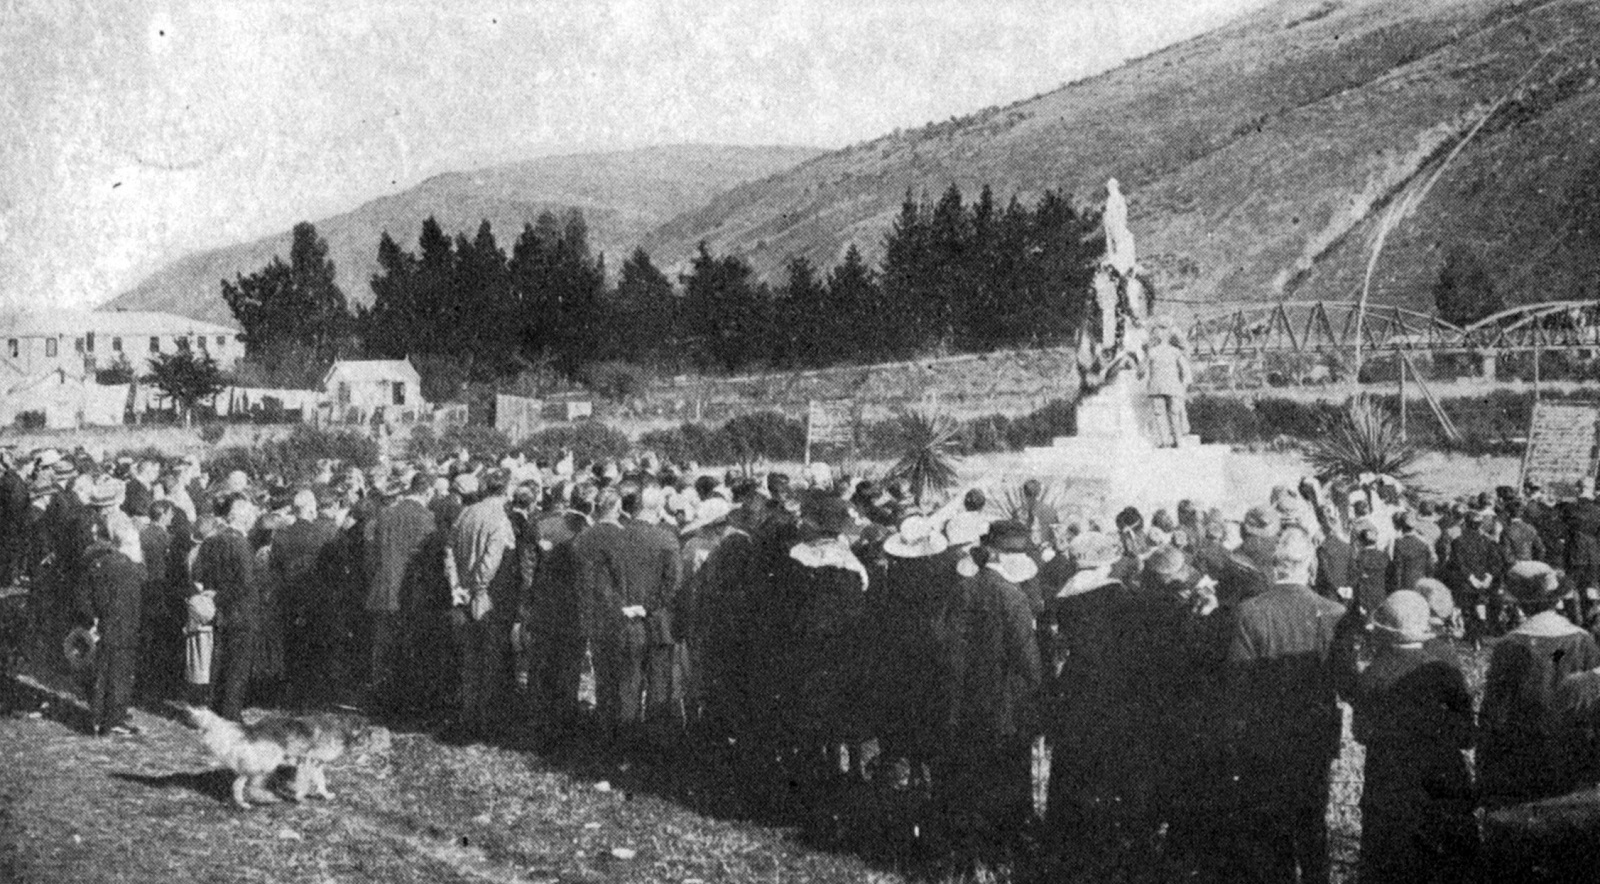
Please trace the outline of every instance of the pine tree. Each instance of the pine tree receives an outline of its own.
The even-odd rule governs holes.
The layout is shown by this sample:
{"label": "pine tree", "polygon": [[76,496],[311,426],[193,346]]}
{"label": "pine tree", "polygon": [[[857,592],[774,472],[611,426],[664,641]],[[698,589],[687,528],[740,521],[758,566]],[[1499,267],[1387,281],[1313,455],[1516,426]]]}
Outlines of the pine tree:
{"label": "pine tree", "polygon": [[928,284],[922,299],[932,315],[932,344],[945,349],[957,344],[957,324],[963,302],[972,283],[969,266],[972,243],[971,223],[963,206],[962,193],[953,182],[935,206],[929,219],[928,236]]}
{"label": "pine tree", "polygon": [[328,244],[318,236],[313,224],[301,222],[293,228],[289,263],[276,255],[264,268],[248,276],[237,274],[234,282],[221,281],[222,296],[241,325],[247,356],[263,363],[270,373],[276,374],[281,366],[318,366],[332,362],[352,332],[352,319],[344,294],[337,284],[334,263],[327,258]]}
{"label": "pine tree", "polygon": [[830,337],[833,327],[825,299],[825,291],[810,261],[803,257],[791,257],[786,266],[786,280],[777,293],[774,308],[774,362],[809,367],[817,367],[835,364],[841,356],[840,342]]}
{"label": "pine tree", "polygon": [[515,364],[516,335],[508,331],[515,319],[506,256],[496,242],[490,222],[486,219],[481,222],[473,241],[457,236],[454,322],[451,328],[451,349],[466,364],[468,375],[476,380],[490,380]]}
{"label": "pine tree", "polygon": [[418,255],[412,280],[413,326],[410,342],[415,352],[429,354],[450,352],[453,326],[456,318],[455,291],[456,254],[452,241],[432,215],[422,223],[418,244]]}
{"label": "pine tree", "polygon": [[908,189],[899,215],[885,238],[882,279],[883,303],[882,323],[878,328],[882,351],[886,355],[897,357],[910,355],[920,350],[930,338],[931,323],[923,299],[928,282],[928,230],[921,206]]}
{"label": "pine tree", "polygon": [[377,258],[380,271],[371,277],[370,284],[374,297],[370,308],[357,311],[365,355],[375,358],[405,358],[412,348],[412,335],[417,323],[414,289],[415,285],[416,258],[402,249],[385,230],[380,239]]}
{"label": "pine tree", "polygon": [[623,262],[607,315],[607,327],[612,331],[612,340],[602,349],[608,358],[659,364],[670,362],[681,337],[678,299],[668,278],[653,263],[648,253],[641,247]]}
{"label": "pine tree", "polygon": [[882,329],[894,319],[885,315],[882,302],[882,293],[872,268],[867,265],[859,249],[853,243],[847,250],[844,260],[831,271],[826,282],[823,313],[830,321],[825,333],[833,344],[835,357],[829,364],[843,362],[869,362],[881,356],[879,352]]}
{"label": "pine tree", "polygon": [[752,270],[744,261],[732,255],[719,259],[710,254],[707,243],[702,240],[688,274],[683,277],[685,324],[692,338],[691,355],[698,367],[734,371],[751,363],[765,341],[771,340],[770,295],[757,300],[759,294],[751,282]]}

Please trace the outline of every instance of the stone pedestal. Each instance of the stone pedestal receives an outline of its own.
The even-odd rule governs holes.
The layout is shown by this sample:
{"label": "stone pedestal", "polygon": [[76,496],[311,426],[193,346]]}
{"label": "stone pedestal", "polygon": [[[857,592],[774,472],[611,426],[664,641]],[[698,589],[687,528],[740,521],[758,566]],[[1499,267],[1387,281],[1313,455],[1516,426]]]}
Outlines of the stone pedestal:
{"label": "stone pedestal", "polygon": [[1157,508],[1173,509],[1180,499],[1190,499],[1201,505],[1221,503],[1226,496],[1227,472],[1231,449],[1225,445],[1203,445],[1195,435],[1183,437],[1178,448],[1159,448],[1150,441],[1150,414],[1140,381],[1128,372],[1077,405],[1077,436],[1055,438],[1051,446],[1026,449],[1022,469],[1042,481],[1062,483],[1069,501],[1105,514],[1131,504],[1147,515]]}

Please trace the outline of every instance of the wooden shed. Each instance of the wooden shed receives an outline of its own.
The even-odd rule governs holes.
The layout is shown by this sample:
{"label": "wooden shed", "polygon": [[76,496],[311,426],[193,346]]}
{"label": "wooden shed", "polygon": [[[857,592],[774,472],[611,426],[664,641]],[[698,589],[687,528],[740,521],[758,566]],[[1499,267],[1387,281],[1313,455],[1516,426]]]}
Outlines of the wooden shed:
{"label": "wooden shed", "polygon": [[322,381],[334,422],[348,423],[378,420],[388,423],[410,423],[429,410],[421,395],[419,374],[408,358],[397,360],[344,360],[333,363]]}

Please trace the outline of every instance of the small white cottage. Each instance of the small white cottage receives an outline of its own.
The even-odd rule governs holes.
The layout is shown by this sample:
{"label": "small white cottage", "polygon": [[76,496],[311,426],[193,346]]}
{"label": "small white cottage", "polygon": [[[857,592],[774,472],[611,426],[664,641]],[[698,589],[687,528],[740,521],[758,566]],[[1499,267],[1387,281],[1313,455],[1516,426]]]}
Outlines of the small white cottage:
{"label": "small white cottage", "polygon": [[408,359],[394,360],[346,360],[335,362],[324,377],[322,385],[332,412],[332,421],[341,423],[368,422],[375,419],[388,424],[413,422],[428,410],[420,391],[420,375]]}

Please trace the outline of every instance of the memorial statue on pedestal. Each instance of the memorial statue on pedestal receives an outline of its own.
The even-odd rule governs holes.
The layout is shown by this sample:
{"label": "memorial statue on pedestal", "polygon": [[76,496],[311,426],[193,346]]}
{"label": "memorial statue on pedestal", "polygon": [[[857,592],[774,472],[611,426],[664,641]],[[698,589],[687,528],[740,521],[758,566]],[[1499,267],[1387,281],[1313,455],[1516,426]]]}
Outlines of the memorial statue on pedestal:
{"label": "memorial statue on pedestal", "polygon": [[1152,307],[1149,289],[1141,277],[1134,238],[1128,226],[1128,204],[1115,177],[1106,183],[1107,196],[1102,218],[1107,252],[1094,276],[1092,294],[1096,310],[1090,313],[1097,326],[1094,330],[1084,325],[1078,336],[1078,364],[1084,392],[1092,392],[1108,384],[1122,369],[1140,364],[1147,335],[1146,326]]}

